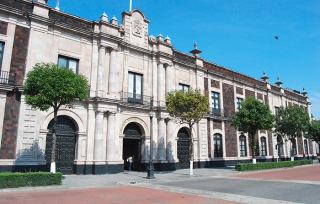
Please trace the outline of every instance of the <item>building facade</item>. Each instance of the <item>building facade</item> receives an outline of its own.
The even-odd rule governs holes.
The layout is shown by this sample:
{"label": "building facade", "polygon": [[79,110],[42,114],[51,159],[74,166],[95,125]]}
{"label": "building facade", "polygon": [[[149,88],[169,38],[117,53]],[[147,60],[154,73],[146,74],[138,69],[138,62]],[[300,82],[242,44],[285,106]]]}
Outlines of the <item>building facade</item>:
{"label": "building facade", "polygon": [[[128,166],[126,158],[133,155],[133,170],[144,171],[150,158],[150,145],[153,145],[153,160],[155,169],[159,171],[189,168],[189,134],[193,130],[194,142],[194,168],[233,165],[240,161],[250,161],[251,155],[247,138],[230,125],[231,117],[241,102],[248,96],[254,96],[269,106],[273,113],[277,114],[277,107],[292,105],[303,105],[310,115],[309,101],[305,91],[301,94],[296,91],[283,88],[279,79],[275,84],[269,83],[265,74],[259,80],[208,61],[200,57],[201,52],[195,43],[190,55],[175,49],[169,37],[148,35],[148,27],[150,22],[141,10],[135,9],[129,12],[123,12],[121,24],[114,16],[110,21],[106,13],[101,16],[99,21],[91,21],[51,8],[42,0],[31,2],[27,0],[0,0],[0,66],[1,70],[0,93],[0,171],[39,170],[49,170],[52,137],[51,132],[53,116],[53,110],[43,111],[33,109],[24,103],[23,84],[27,74],[37,62],[53,62],[71,69],[76,73],[85,75],[90,83],[90,90],[87,100],[74,102],[74,109],[60,107],[58,114],[57,137],[57,170],[67,174],[98,174],[123,172]],[[189,87],[198,88],[210,94],[210,112],[191,131],[185,124],[178,124],[165,110],[165,93],[177,89],[188,89]],[[259,143],[256,154],[258,160],[272,161],[290,158],[290,142],[274,136],[273,132],[261,130],[258,135]],[[315,155],[315,143],[302,137],[296,139],[295,156],[302,157],[303,152],[312,157]]]}

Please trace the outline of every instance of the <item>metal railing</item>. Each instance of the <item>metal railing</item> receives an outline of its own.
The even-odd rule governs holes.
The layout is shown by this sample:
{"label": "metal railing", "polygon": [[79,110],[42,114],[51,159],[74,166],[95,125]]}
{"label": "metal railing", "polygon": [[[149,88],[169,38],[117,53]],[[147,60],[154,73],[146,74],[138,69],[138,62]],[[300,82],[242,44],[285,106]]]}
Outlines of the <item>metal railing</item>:
{"label": "metal railing", "polygon": [[233,117],[231,116],[235,113],[229,110],[225,109],[212,108],[211,106],[209,114],[214,116],[221,117]]}
{"label": "metal railing", "polygon": [[0,84],[12,85],[16,85],[16,73],[11,73],[7,71],[0,71]]}
{"label": "metal railing", "polygon": [[121,95],[121,101],[129,103],[144,105],[150,105],[151,97],[151,96],[144,95],[132,93],[126,92],[122,92],[120,93]]}

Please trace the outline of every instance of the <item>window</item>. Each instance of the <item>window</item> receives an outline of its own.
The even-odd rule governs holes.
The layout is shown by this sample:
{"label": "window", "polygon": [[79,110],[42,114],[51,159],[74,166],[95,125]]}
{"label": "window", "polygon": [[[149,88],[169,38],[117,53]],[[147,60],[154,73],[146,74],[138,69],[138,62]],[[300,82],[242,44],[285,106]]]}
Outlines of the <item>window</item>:
{"label": "window", "polygon": [[137,103],[143,103],[142,87],[142,83],[143,75],[131,72],[129,72],[128,77],[128,102]]}
{"label": "window", "polygon": [[218,134],[214,134],[214,157],[221,157],[223,156],[222,147],[222,135]]}
{"label": "window", "polygon": [[240,109],[241,108],[241,104],[243,100],[242,98],[237,98],[237,108]]}
{"label": "window", "polygon": [[75,59],[62,56],[59,56],[58,59],[58,63],[59,67],[65,67],[70,69],[73,70],[74,73],[77,73],[78,71],[78,66],[79,60]]}
{"label": "window", "polygon": [[267,156],[267,152],[266,139],[265,137],[261,137],[260,142],[261,140],[261,156]]}
{"label": "window", "polygon": [[296,140],[294,140],[292,146],[292,152],[293,154],[291,156],[297,155]]}
{"label": "window", "polygon": [[305,154],[308,155],[308,140],[306,139],[304,140]]}
{"label": "window", "polygon": [[242,135],[242,136],[239,137],[239,142],[240,152],[240,156],[247,156],[246,141],[246,137]]}
{"label": "window", "polygon": [[2,42],[0,42],[0,72],[2,69],[2,64],[4,49],[4,43]]}
{"label": "window", "polygon": [[281,137],[279,136],[277,136],[277,144],[278,156],[284,155],[283,145],[283,141]]}
{"label": "window", "polygon": [[220,116],[221,115],[220,110],[220,94],[216,92],[211,92],[212,106],[212,114],[218,116]]}
{"label": "window", "polygon": [[179,85],[179,90],[184,90],[182,91],[187,92],[189,90],[189,86],[188,85],[180,84]]}

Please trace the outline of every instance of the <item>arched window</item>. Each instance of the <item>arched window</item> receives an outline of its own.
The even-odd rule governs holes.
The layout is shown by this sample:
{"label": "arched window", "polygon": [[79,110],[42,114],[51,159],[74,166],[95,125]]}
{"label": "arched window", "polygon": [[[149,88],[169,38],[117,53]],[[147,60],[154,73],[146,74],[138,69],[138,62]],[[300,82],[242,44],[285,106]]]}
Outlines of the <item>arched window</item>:
{"label": "arched window", "polygon": [[265,137],[261,137],[260,142],[261,140],[261,156],[267,156],[267,152],[266,139]]}
{"label": "arched window", "polygon": [[297,155],[297,149],[296,140],[294,140],[292,146],[292,150],[293,154],[291,156]]}
{"label": "arched window", "polygon": [[305,154],[308,155],[309,154],[308,151],[308,141],[306,138],[304,141],[305,150]]}
{"label": "arched window", "polygon": [[220,134],[214,134],[214,157],[223,157],[222,141],[222,135]]}
{"label": "arched window", "polygon": [[239,137],[239,142],[240,156],[247,156],[246,140],[246,137],[242,135]]}

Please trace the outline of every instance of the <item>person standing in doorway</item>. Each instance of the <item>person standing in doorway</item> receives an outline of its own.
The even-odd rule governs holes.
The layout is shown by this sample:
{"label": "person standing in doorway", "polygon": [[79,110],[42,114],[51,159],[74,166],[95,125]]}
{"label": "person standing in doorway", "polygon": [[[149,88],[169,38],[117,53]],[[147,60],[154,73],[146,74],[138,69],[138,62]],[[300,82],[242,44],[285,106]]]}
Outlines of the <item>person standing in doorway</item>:
{"label": "person standing in doorway", "polygon": [[127,162],[129,163],[128,171],[131,171],[133,160],[132,156],[130,156],[127,158]]}

